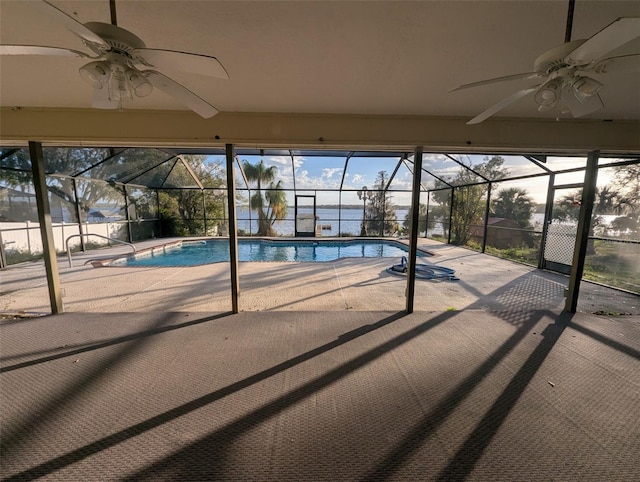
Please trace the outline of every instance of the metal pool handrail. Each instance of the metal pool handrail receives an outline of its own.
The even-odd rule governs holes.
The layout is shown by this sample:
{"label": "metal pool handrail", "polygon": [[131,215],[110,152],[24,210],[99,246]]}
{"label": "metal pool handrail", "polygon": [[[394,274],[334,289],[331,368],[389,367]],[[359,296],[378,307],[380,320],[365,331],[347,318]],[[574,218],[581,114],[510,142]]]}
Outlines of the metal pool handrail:
{"label": "metal pool handrail", "polygon": [[65,241],[65,246],[69,263],[69,267],[72,267],[71,253],[69,247],[69,240],[76,237],[85,237],[94,236],[111,241],[130,246],[133,250],[134,254],[136,252],[136,248],[133,244],[126,242],[120,240],[115,238],[112,238],[98,234],[90,233],[84,233],[82,234],[78,234],[69,236]]}

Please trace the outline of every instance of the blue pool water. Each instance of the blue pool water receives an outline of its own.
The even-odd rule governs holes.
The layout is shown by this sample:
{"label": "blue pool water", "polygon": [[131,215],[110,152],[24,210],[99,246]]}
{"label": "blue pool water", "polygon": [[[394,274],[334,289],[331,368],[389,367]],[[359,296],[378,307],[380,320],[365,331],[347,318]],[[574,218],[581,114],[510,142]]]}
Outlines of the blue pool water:
{"label": "blue pool water", "polygon": [[[242,239],[238,241],[239,261],[284,261],[315,262],[330,261],[347,257],[366,258],[377,257],[400,258],[407,254],[408,248],[400,243],[373,240],[361,241],[287,241],[250,240]],[[128,266],[161,266],[168,267],[193,266],[221,262],[229,260],[229,252],[228,241],[224,240],[216,240],[185,242],[175,247],[167,248],[164,252],[160,250],[136,255],[121,262],[112,263]],[[419,252],[418,256],[426,256]]]}

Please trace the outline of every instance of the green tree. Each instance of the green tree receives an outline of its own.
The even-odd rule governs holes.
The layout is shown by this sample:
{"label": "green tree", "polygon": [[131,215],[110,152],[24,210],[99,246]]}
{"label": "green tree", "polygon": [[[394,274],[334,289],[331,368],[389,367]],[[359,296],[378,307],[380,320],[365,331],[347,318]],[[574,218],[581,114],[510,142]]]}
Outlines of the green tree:
{"label": "green tree", "polygon": [[[442,235],[446,240],[449,235],[449,225],[450,205],[451,189],[443,188],[440,191],[431,191],[431,201],[428,211],[427,227],[434,230],[439,223],[442,227]],[[444,184],[439,181],[435,181],[437,186],[444,186]]]}
{"label": "green tree", "polygon": [[621,232],[621,236],[631,239],[636,239],[640,233],[640,164],[614,167],[615,173],[614,178],[617,186],[620,186],[619,193],[619,210],[616,214],[622,215],[615,219],[611,224],[612,229]]}
{"label": "green tree", "polygon": [[532,229],[530,221],[536,206],[533,200],[525,189],[519,188],[508,188],[499,190],[496,198],[491,201],[491,211],[494,216],[508,219],[516,223],[524,229]]}
{"label": "green tree", "polygon": [[252,164],[245,160],[242,163],[246,178],[250,182],[255,182],[254,192],[251,196],[249,201],[251,209],[256,211],[258,215],[258,236],[274,236],[276,233],[273,227],[274,223],[279,220],[285,219],[288,211],[288,207],[286,197],[282,187],[282,181],[274,182],[277,171],[275,166],[267,167],[262,160],[256,164]]}
{"label": "green tree", "polygon": [[[163,190],[159,192],[160,214],[163,224],[163,234],[169,236],[193,236],[210,235],[217,225],[218,231],[222,228],[220,220],[224,218],[225,201],[226,195],[224,190],[216,189],[179,189]],[[184,159],[189,165],[191,170],[204,186],[223,186],[225,182],[219,163],[206,163],[207,156],[189,156]]]}
{"label": "green tree", "polygon": [[640,204],[640,163],[626,166],[619,166],[614,168],[614,177],[617,185],[622,187],[621,197],[625,204],[638,207]]}
{"label": "green tree", "polygon": [[506,188],[499,191],[496,198],[492,200],[490,209],[492,214],[497,217],[507,219],[515,223],[523,229],[520,234],[523,243],[530,247],[534,247],[534,237],[532,231],[531,218],[536,208],[536,204],[528,194],[527,189],[517,188]]}
{"label": "green tree", "polygon": [[386,171],[379,171],[373,188],[370,192],[370,197],[366,207],[365,219],[366,231],[369,235],[389,236],[397,232],[399,227],[397,219],[396,208],[392,201],[392,197],[385,189],[389,181],[388,175]]}
{"label": "green tree", "polygon": [[[603,215],[608,215],[619,214],[625,211],[626,207],[625,197],[619,192],[615,186],[608,184],[607,185],[596,188],[590,232],[590,236],[606,225]],[[580,207],[582,200],[582,189],[578,189],[567,194],[559,198],[554,204],[552,214],[552,219],[569,223],[577,223],[579,217]]]}
{"label": "green tree", "polygon": [[[90,170],[91,176],[97,179],[108,180],[107,164],[100,162],[109,156],[109,150],[102,148],[62,148],[48,147],[43,149],[46,171],[53,174],[47,177],[47,188],[51,195],[52,214],[56,214],[56,207],[62,212],[62,206],[66,203],[68,215],[76,221],[76,212],[72,207],[76,201],[72,176]],[[121,193],[106,182],[96,181],[78,176],[76,181],[78,206],[83,214],[83,223],[87,220],[88,213],[97,204],[106,202],[123,201]],[[22,189],[30,192],[32,184],[31,163],[28,149],[22,149],[2,161],[4,166],[12,169],[0,169],[0,179],[9,187]],[[68,174],[63,177],[54,174]]]}
{"label": "green tree", "polygon": [[[446,228],[448,215],[451,211],[450,227],[452,244],[464,245],[469,241],[471,234],[471,228],[475,225],[483,225],[488,187],[486,183],[480,184],[476,175],[473,171],[488,179],[495,181],[505,178],[509,172],[503,165],[505,160],[500,156],[494,156],[490,158],[485,158],[482,163],[476,165],[470,164],[468,169],[461,166],[455,176],[448,176],[443,180],[456,187],[452,197],[450,189],[445,189],[446,183],[436,181],[436,189],[431,194],[433,200],[439,207],[439,219]],[[453,196],[453,209],[451,209],[451,200]]]}
{"label": "green tree", "polygon": [[[418,233],[427,232],[427,218],[426,220],[427,212],[427,207],[424,203],[420,203],[419,208],[418,229]],[[410,233],[412,212],[412,208],[409,208],[408,212],[405,216],[403,223],[403,227],[406,233]]]}
{"label": "green tree", "polygon": [[[609,184],[596,188],[592,217],[589,227],[589,236],[601,235],[608,228],[622,232],[621,237],[634,238],[640,230],[640,220],[638,216],[638,209],[634,207],[632,199],[635,187],[633,179],[628,179],[629,183],[628,187],[618,179],[615,185]],[[554,204],[552,212],[552,219],[571,224],[577,224],[582,200],[582,189],[578,189],[558,199]],[[616,215],[623,214],[617,218],[609,225],[603,215]],[[594,254],[596,250],[596,243],[588,243],[587,254]],[[631,194],[631,198],[627,197]]]}

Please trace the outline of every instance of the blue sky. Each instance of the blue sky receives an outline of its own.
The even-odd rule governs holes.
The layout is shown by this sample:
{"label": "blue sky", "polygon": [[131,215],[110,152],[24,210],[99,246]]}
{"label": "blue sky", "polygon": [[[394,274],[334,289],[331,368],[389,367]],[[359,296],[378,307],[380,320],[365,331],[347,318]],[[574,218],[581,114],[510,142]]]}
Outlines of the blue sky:
{"label": "blue sky", "polygon": [[[328,156],[324,157],[312,156],[266,156],[244,156],[240,158],[254,164],[263,160],[266,165],[277,167],[277,180],[281,180],[284,189],[294,189],[294,171],[297,194],[313,194],[313,190],[332,189],[339,190],[344,174],[343,191],[341,200],[342,204],[361,204],[356,192],[366,185],[370,190],[374,185],[379,171],[386,171],[388,176],[393,174],[400,157],[351,157],[344,172],[346,158]],[[444,155],[425,153],[423,157],[423,166],[429,172],[442,179],[453,179],[461,168],[459,164]],[[391,192],[395,204],[409,205],[413,173],[402,163],[390,185],[390,190],[403,190],[407,192]],[[548,178],[544,176],[502,183],[497,187],[518,187],[526,189],[536,202],[545,202]],[[545,171],[522,156],[502,155],[505,160],[504,166],[509,170],[511,176],[522,176],[541,173]],[[550,157],[546,165],[553,170],[559,170],[586,165],[586,157]],[[486,159],[485,155],[458,155],[453,156],[461,163],[468,166],[476,166]],[[338,192],[326,193],[317,191],[317,204],[338,204],[340,200]],[[583,172],[559,175],[556,184],[582,182]],[[423,172],[422,181],[427,190],[435,186],[436,178]],[[601,184],[609,180],[605,171],[601,170]],[[294,200],[292,192],[287,195],[292,206]],[[218,157],[211,157],[212,162],[224,161]],[[236,168],[237,179],[242,179]]]}

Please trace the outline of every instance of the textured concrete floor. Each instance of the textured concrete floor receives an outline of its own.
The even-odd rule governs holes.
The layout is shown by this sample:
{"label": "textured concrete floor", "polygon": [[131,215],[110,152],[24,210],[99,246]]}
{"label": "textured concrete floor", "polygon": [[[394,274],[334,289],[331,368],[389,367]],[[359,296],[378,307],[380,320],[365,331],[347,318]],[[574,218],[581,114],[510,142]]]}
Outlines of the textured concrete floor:
{"label": "textured concrete floor", "polygon": [[1,467],[3,480],[181,480],[340,481],[407,480],[544,480],[623,481],[640,480],[640,316],[604,317],[581,313],[571,316],[547,309],[526,311],[508,303],[513,295],[501,297],[504,309],[401,313],[376,311],[200,313],[178,312],[114,313],[74,313],[0,322],[1,357],[0,370]]}
{"label": "textured concrete floor", "polygon": [[[385,272],[394,259],[347,259],[329,263],[241,263],[240,314],[230,315],[229,280],[226,263],[193,268],[92,268],[81,264],[97,252],[77,256],[72,269],[61,259],[60,272],[67,314],[0,321],[0,470],[5,480],[271,480],[275,481],[338,480],[640,480],[640,410],[640,316],[593,316],[592,312],[640,313],[639,298],[583,282],[578,315],[561,314],[567,278],[459,248],[422,241],[437,256],[428,260],[456,269],[460,282],[417,281],[415,313],[404,315],[406,279]],[[0,311],[46,313],[49,309],[43,266],[33,263],[0,272]]]}
{"label": "textured concrete floor", "polygon": [[[314,311],[401,310],[405,308],[406,278],[389,274],[386,269],[400,260],[385,258],[359,258],[320,263],[290,263],[270,262],[240,263],[240,311]],[[228,265],[224,263],[184,268],[131,268],[119,267],[95,268],[83,264],[87,259],[110,256],[114,253],[128,253],[128,247],[116,247],[107,251],[103,250],[74,255],[74,268],[69,268],[65,257],[58,260],[65,312],[132,312],[159,311],[218,312],[231,309]],[[426,280],[418,280],[416,286],[415,310],[480,309],[562,309],[564,305],[564,290],[569,283],[566,277],[457,247],[421,239],[420,246],[436,254],[427,261],[455,269],[460,280],[455,282]],[[15,313],[21,311],[36,313],[50,313],[43,263],[31,263],[0,271],[0,313]],[[582,283],[578,310],[584,312],[608,312],[640,314],[640,296],[627,294],[588,283]],[[140,248],[167,242],[156,240],[139,243]]]}

